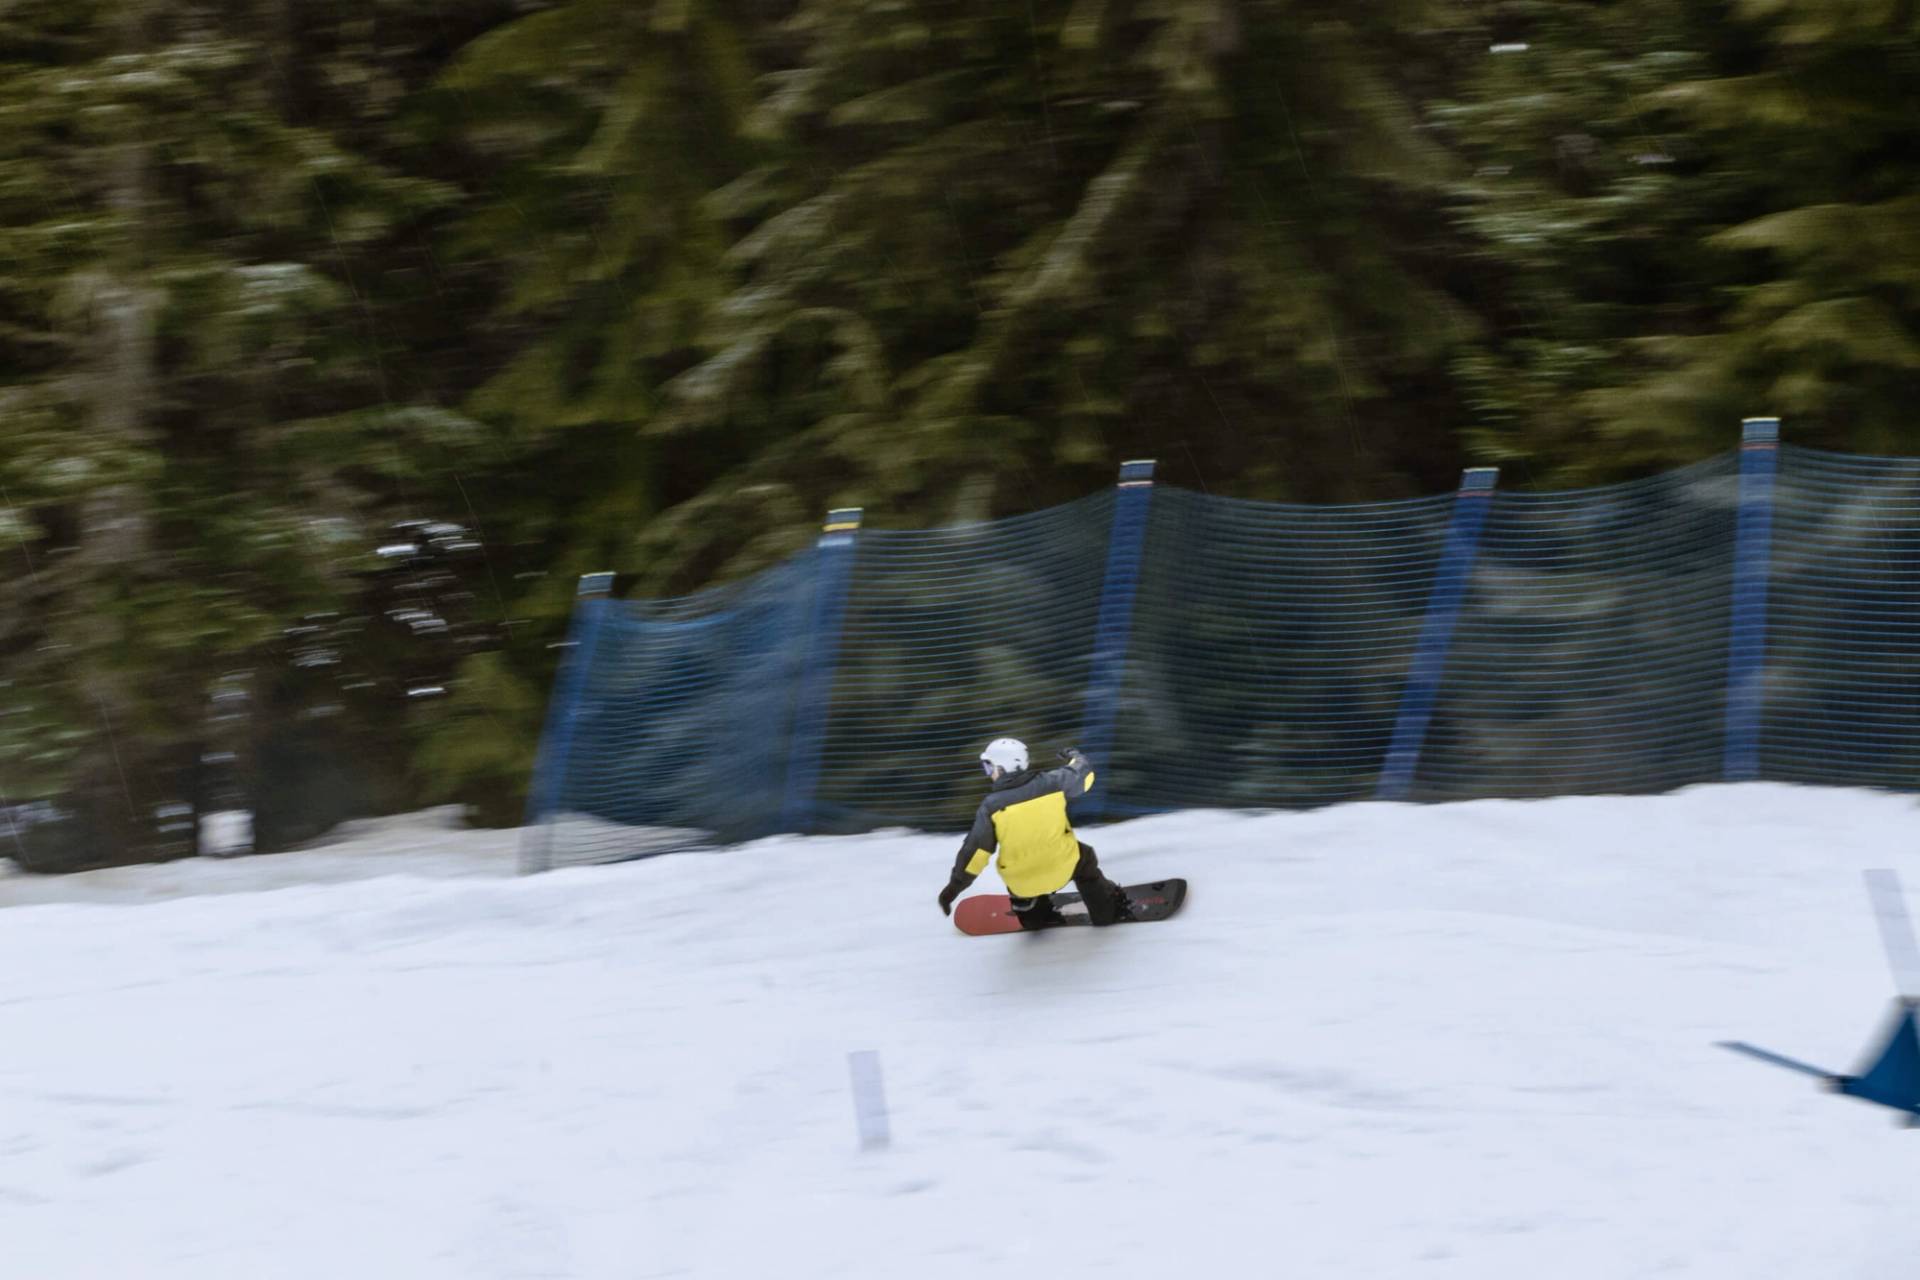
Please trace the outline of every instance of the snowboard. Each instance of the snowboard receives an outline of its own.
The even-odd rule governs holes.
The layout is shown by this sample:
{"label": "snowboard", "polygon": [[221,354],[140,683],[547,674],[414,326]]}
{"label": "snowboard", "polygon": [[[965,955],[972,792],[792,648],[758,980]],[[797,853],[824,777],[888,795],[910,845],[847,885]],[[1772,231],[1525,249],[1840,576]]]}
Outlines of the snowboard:
{"label": "snowboard", "polygon": [[[1090,926],[1091,922],[1079,893],[1070,891],[1052,894],[1052,900],[1064,919],[1036,930],[1026,930],[1012,912],[1008,894],[981,894],[961,899],[954,907],[952,922],[964,933],[976,936],[1025,932],[1072,926]],[[1167,919],[1180,909],[1186,895],[1187,881],[1176,878],[1125,887],[1133,920],[1118,923],[1149,922]]]}

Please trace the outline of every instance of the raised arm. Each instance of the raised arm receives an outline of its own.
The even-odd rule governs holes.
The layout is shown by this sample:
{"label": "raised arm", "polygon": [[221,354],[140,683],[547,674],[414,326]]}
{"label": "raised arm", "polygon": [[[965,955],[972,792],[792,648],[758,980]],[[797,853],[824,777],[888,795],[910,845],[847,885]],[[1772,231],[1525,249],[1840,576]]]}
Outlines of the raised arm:
{"label": "raised arm", "polygon": [[1079,749],[1070,747],[1060,753],[1066,763],[1063,767],[1049,771],[1046,776],[1051,783],[1059,786],[1064,795],[1070,800],[1079,798],[1090,792],[1095,778],[1095,773],[1089,760]]}

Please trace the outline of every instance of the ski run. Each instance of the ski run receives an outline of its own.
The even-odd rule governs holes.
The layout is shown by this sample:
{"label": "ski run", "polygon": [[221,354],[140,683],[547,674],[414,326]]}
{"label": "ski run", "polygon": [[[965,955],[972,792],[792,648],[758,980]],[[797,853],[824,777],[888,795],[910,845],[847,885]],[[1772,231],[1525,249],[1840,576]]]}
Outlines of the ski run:
{"label": "ski run", "polygon": [[[0,1273],[25,1280],[570,1280],[1065,1277],[1825,1278],[1908,1275],[1920,1254],[1920,1138],[1886,1112],[1714,1046],[1734,1038],[1837,1070],[1853,1070],[1894,994],[1860,870],[1888,866],[1915,888],[1920,811],[1909,796],[1751,784],[1650,797],[1347,807],[1287,814],[1182,813],[1082,831],[1116,879],[1189,878],[1186,908],[1155,926],[967,939],[935,907],[959,833],[797,839],[523,878],[512,875],[515,833],[456,831],[443,812],[359,825],[311,852],[40,879],[0,874]],[[875,1054],[890,1143],[860,1145],[848,1063]]]}

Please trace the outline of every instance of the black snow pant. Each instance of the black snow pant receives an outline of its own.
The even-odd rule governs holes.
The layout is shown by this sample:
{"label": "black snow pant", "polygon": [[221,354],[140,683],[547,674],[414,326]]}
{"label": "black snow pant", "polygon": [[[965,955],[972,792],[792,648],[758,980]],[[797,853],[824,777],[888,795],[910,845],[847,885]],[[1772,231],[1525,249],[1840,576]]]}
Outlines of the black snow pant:
{"label": "black snow pant", "polygon": [[[1079,856],[1071,880],[1087,908],[1090,923],[1095,926],[1111,925],[1127,915],[1127,902],[1123,888],[1103,875],[1092,847],[1080,841]],[[1013,913],[1026,928],[1042,927],[1057,920],[1060,914],[1049,893],[1032,898],[1012,898],[1010,903]]]}

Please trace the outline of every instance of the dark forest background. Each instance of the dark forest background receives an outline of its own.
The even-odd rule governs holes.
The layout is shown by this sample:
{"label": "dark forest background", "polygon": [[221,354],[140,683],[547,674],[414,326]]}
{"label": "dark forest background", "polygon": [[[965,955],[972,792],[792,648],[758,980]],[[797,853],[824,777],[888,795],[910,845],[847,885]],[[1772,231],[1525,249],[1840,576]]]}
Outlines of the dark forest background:
{"label": "dark forest background", "polygon": [[9,855],[41,869],[194,853],[198,813],[250,809],[261,849],[289,846],[351,815],[458,801],[480,822],[516,821],[578,574],[611,567],[628,593],[671,594],[758,571],[808,543],[829,506],[863,505],[873,526],[913,527],[1032,510],[1111,485],[1120,459],[1157,456],[1162,480],[1232,496],[1330,502],[1445,492],[1464,465],[1499,464],[1504,487],[1567,487],[1646,475],[1731,448],[1744,414],[1778,413],[1792,442],[1865,453],[1920,453],[1920,12],[1911,0],[344,0],[0,0],[0,800]]}

